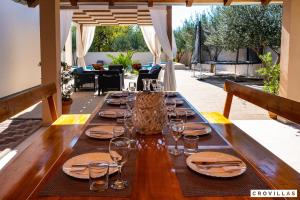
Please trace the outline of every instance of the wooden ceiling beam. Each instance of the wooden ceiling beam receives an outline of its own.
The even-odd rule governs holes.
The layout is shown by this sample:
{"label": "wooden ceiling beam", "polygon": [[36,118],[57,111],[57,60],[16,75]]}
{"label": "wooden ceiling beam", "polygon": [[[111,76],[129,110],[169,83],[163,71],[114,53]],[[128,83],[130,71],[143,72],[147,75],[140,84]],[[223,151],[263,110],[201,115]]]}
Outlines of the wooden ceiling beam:
{"label": "wooden ceiling beam", "polygon": [[27,0],[28,7],[35,7],[39,4],[39,0]]}
{"label": "wooden ceiling beam", "polygon": [[79,9],[79,6],[67,6],[64,5],[60,6],[61,11],[62,10],[75,9]]}
{"label": "wooden ceiling beam", "polygon": [[193,3],[193,0],[186,0],[186,7],[191,7]]}
{"label": "wooden ceiling beam", "polygon": [[154,2],[152,1],[154,0],[148,0],[148,7],[153,7]]}
{"label": "wooden ceiling beam", "polygon": [[77,6],[78,0],[70,0],[71,7],[72,6]]}
{"label": "wooden ceiling beam", "polygon": [[230,6],[233,1],[234,0],[224,0],[224,6]]}
{"label": "wooden ceiling beam", "polygon": [[261,4],[263,5],[267,5],[272,1],[270,0],[261,0]]}
{"label": "wooden ceiling beam", "polygon": [[108,5],[110,6],[108,7],[113,7],[114,5],[114,1],[113,0],[109,0]]}

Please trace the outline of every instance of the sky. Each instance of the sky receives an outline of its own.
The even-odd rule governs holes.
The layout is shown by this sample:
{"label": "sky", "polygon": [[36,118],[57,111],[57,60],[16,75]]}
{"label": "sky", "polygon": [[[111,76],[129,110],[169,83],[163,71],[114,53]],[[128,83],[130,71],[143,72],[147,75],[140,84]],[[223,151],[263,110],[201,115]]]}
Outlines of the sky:
{"label": "sky", "polygon": [[205,11],[210,9],[210,6],[195,6],[193,5],[192,7],[180,6],[172,6],[172,23],[173,29],[175,29],[181,26],[181,25],[185,19],[189,19],[190,17],[196,13],[200,13],[205,12]]}

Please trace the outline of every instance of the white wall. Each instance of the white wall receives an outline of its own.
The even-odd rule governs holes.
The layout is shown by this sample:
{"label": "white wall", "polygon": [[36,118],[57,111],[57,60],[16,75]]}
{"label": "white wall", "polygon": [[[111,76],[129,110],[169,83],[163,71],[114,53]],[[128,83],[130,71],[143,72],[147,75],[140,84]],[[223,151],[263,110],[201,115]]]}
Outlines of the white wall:
{"label": "white wall", "polygon": [[[97,60],[103,60],[105,64],[109,64],[111,63],[111,59],[106,55],[111,54],[115,56],[121,53],[122,52],[88,52],[86,56],[85,57],[85,61],[87,65],[93,64],[97,62]],[[153,60],[152,54],[149,52],[135,52],[133,56],[133,60],[136,60],[145,65],[146,64],[147,64]],[[165,60],[164,55],[163,53],[161,57],[163,59],[161,60]]]}
{"label": "white wall", "polygon": [[39,24],[39,8],[28,8],[28,7],[14,2],[10,0],[0,0],[0,60],[1,61],[0,68],[0,97],[6,96],[13,93],[41,84],[41,70],[38,65],[40,61],[40,47]]}

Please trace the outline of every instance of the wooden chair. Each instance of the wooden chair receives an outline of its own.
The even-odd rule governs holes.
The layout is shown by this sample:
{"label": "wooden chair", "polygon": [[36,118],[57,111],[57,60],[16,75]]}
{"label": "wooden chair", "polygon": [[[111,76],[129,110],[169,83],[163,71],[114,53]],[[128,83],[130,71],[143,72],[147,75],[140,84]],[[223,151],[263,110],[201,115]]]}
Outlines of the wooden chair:
{"label": "wooden chair", "polygon": [[0,122],[1,122],[13,116],[31,106],[39,102],[44,99],[47,99],[50,110],[50,113],[53,121],[57,120],[57,114],[56,107],[54,101],[53,95],[57,92],[55,83],[50,83],[45,85],[40,85],[8,96],[0,99]]}
{"label": "wooden chair", "polygon": [[[224,89],[227,93],[227,96],[224,108],[223,116],[218,115],[217,118],[228,119],[229,117],[233,96],[235,96],[258,106],[264,109],[274,113],[289,120],[298,124],[300,124],[300,102],[298,102],[288,99],[279,96],[264,92],[263,91],[246,86],[230,81],[226,80],[224,85]],[[212,118],[211,114],[206,114],[203,115]]]}

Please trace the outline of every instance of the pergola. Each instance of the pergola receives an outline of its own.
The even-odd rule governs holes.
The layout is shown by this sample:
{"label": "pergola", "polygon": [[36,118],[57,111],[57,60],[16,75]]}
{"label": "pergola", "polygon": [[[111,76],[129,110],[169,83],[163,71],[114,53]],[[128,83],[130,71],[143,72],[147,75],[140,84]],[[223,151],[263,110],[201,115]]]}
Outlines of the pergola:
{"label": "pergola", "polygon": [[[270,3],[283,3],[283,20],[281,53],[281,72],[280,95],[300,102],[300,90],[295,86],[300,84],[299,78],[296,78],[300,75],[299,62],[297,56],[300,52],[299,42],[300,27],[297,21],[300,16],[300,2],[289,0],[197,0],[55,0],[49,1],[27,0],[28,6],[33,7],[39,5],[40,13],[40,27],[42,75],[42,85],[51,82],[55,82],[59,92],[59,87],[60,55],[60,32],[59,19],[60,9],[74,9],[73,21],[79,24],[92,25],[96,26],[103,25],[128,25],[132,24],[145,25],[151,25],[152,23],[149,12],[152,7],[163,6],[167,6],[167,31],[169,40],[171,41],[172,33],[172,5],[184,5],[188,6],[197,5],[208,5],[217,4],[226,6],[240,4],[261,4],[266,5]],[[61,99],[59,95],[56,99],[59,112],[61,109]],[[47,109],[44,109],[44,120],[49,121],[49,116]]]}
{"label": "pergola", "polygon": [[98,26],[121,25],[130,25],[134,24],[143,25],[152,25],[151,17],[149,11],[149,10],[146,6],[142,7],[134,6],[126,6],[125,8],[118,6],[111,7],[107,6],[102,6],[104,7],[100,9],[90,10],[83,9],[73,13],[73,21],[80,24]]}

